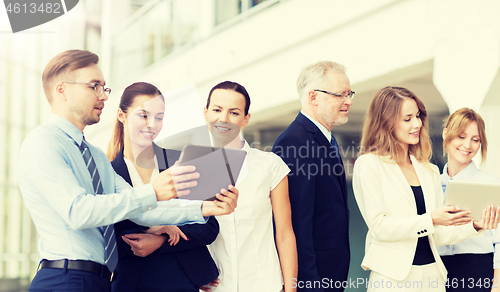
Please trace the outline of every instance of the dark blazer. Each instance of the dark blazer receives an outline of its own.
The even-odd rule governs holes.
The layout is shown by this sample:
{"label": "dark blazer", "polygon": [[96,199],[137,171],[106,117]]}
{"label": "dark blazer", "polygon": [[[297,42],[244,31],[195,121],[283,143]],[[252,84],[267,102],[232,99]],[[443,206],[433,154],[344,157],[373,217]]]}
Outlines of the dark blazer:
{"label": "dark blazer", "polygon": [[[300,112],[296,118],[283,133],[279,136],[274,145],[273,152],[280,156],[292,171],[288,174],[290,202],[292,213],[292,222],[297,242],[298,262],[298,281],[322,281],[326,278],[334,281],[331,286],[335,287],[335,281],[345,281],[347,277],[350,258],[348,231],[349,211],[345,175],[342,161],[319,128]],[[330,291],[330,289],[319,288],[313,291]],[[308,289],[297,289],[302,292]]]}
{"label": "dark blazer", "polygon": [[[215,240],[219,231],[219,226],[217,220],[211,216],[206,224],[190,224],[178,227],[185,233],[189,240],[182,239],[174,246],[170,246],[167,240],[157,251],[145,257],[139,257],[134,255],[129,245],[122,240],[121,235],[135,233],[142,233],[145,227],[136,224],[129,220],[122,221],[114,225],[119,255],[119,262],[115,271],[116,280],[112,285],[112,291],[120,292],[129,291],[198,291],[198,287],[210,282],[218,277],[218,270],[206,246]],[[175,150],[167,150],[154,145],[160,171],[165,170],[178,159],[180,152]],[[121,176],[131,185],[131,179],[126,164],[123,158],[123,149],[111,163],[117,174]]]}

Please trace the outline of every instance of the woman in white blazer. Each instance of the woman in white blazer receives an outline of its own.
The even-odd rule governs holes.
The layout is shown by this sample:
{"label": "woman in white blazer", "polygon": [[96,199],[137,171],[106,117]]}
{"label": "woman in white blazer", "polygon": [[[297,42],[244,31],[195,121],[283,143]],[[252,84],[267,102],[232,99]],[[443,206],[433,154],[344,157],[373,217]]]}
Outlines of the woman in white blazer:
{"label": "woman in white blazer", "polygon": [[[500,252],[497,254],[496,246],[500,241],[499,229],[485,232],[480,236],[466,240],[454,245],[439,246],[438,251],[448,272],[448,281],[450,285],[446,291],[479,291],[483,292],[500,291]],[[443,133],[443,151],[447,156],[448,163],[444,166],[441,178],[441,183],[446,196],[446,188],[450,180],[500,183],[500,178],[481,171],[476,166],[472,159],[480,150],[482,161],[486,161],[487,147],[487,141],[484,121],[480,115],[470,108],[463,108],[454,112],[445,122]]]}
{"label": "woman in white blazer", "polygon": [[359,157],[354,164],[353,185],[355,197],[362,215],[369,229],[366,240],[366,248],[362,266],[366,270],[372,270],[367,287],[369,291],[445,291],[446,270],[436,250],[436,245],[453,244],[482,233],[481,229],[490,229],[498,224],[499,209],[493,211],[491,206],[483,212],[482,221],[474,222],[467,216],[471,211],[461,211],[452,206],[442,207],[443,198],[438,167],[429,163],[431,147],[428,135],[427,114],[424,104],[417,96],[407,89],[396,87],[387,87],[380,90],[373,99],[365,118]]}

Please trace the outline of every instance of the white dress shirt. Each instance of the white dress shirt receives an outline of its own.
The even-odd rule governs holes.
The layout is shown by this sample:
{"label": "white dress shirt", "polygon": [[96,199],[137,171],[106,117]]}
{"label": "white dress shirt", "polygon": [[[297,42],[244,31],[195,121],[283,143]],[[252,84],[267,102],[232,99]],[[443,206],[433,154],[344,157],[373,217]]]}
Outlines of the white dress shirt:
{"label": "white dress shirt", "polygon": [[[484,254],[494,252],[494,268],[496,269],[500,268],[500,255],[497,254],[497,248],[496,244],[500,241],[500,233],[498,229],[485,231],[483,235],[473,238],[467,239],[457,244],[451,245],[439,246],[438,251],[440,255],[469,254]],[[446,190],[449,180],[455,180],[479,182],[493,182],[498,183],[500,182],[500,178],[497,177],[478,170],[474,162],[471,162],[468,166],[453,177],[448,177],[447,163],[444,167],[441,177],[441,182],[444,194],[446,197]]]}
{"label": "white dress shirt", "polygon": [[243,148],[247,154],[240,173],[235,187],[239,190],[238,206],[231,215],[216,216],[220,226],[219,237],[208,247],[220,271],[219,278],[222,282],[212,291],[221,292],[266,291],[277,292],[282,289],[283,282],[280,264],[273,235],[272,212],[270,193],[282,180],[290,170],[280,157],[270,152],[264,152],[250,147],[246,141]]}
{"label": "white dress shirt", "polygon": [[324,126],[320,123],[301,110],[301,113],[312,122],[316,125],[325,136],[327,139],[329,143],[331,143],[332,135],[330,131]]}

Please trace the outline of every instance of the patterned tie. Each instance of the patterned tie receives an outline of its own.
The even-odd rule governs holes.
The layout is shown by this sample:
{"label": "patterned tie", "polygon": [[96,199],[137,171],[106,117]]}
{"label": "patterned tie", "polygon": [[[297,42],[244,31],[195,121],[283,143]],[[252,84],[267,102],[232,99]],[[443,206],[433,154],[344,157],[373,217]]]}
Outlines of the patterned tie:
{"label": "patterned tie", "polygon": [[333,148],[336,155],[335,157],[336,163],[340,163],[340,161],[339,146],[336,140],[332,134],[331,136],[331,142],[330,142]]}
{"label": "patterned tie", "polygon": [[[104,231],[104,238],[106,243],[106,247],[105,249],[106,253],[105,260],[105,264],[112,273],[116,267],[118,260],[118,254],[116,248],[116,240],[114,234],[114,227],[112,224],[107,226],[103,227]],[[81,145],[79,148],[82,154],[84,161],[91,176],[92,180],[93,187],[96,194],[103,194],[103,189],[98,171],[87,144],[84,137]]]}

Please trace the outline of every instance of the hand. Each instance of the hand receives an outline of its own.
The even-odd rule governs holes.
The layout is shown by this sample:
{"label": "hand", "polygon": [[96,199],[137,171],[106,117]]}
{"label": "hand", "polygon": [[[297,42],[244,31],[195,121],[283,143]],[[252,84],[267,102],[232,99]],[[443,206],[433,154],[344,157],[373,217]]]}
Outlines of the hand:
{"label": "hand", "polygon": [[210,292],[212,291],[210,287],[210,286],[215,287],[217,287],[219,285],[220,281],[217,277],[216,279],[209,283],[205,285],[199,287],[199,290],[203,291]]}
{"label": "hand", "polygon": [[476,230],[484,229],[488,230],[492,229],[496,229],[498,225],[500,217],[500,207],[496,207],[492,205],[490,205],[484,209],[480,220],[479,221],[475,221],[474,220],[473,225]]}
{"label": "hand", "polygon": [[187,189],[197,185],[196,179],[200,176],[198,172],[193,172],[197,169],[193,166],[179,166],[177,162],[173,166],[162,172],[159,175],[152,183],[154,189],[157,197],[157,201],[165,201],[174,198],[189,194],[191,192]]}
{"label": "hand", "polygon": [[467,216],[472,212],[469,210],[464,210],[460,211],[460,209],[454,206],[445,206],[434,210],[431,212],[431,216],[433,224],[436,225],[452,226],[463,225],[469,223],[473,219]]}
{"label": "hand", "polygon": [[217,200],[211,201],[204,201],[202,205],[202,215],[206,217],[211,216],[222,215],[226,215],[232,213],[237,206],[237,202],[239,191],[233,186],[229,184],[228,190],[224,189],[221,189],[221,193],[217,193],[216,196]]}
{"label": "hand", "polygon": [[179,241],[181,237],[185,240],[189,240],[185,234],[176,226],[170,225],[166,225],[168,226],[155,226],[145,231],[147,234],[151,234],[158,235],[167,234],[169,238],[168,241],[170,245],[171,246],[175,246]]}
{"label": "hand", "polygon": [[133,251],[134,255],[141,257],[145,257],[152,253],[160,247],[162,246],[166,239],[166,236],[160,235],[144,234],[140,233],[138,234],[127,234],[121,237],[125,242],[131,246],[131,250]]}

